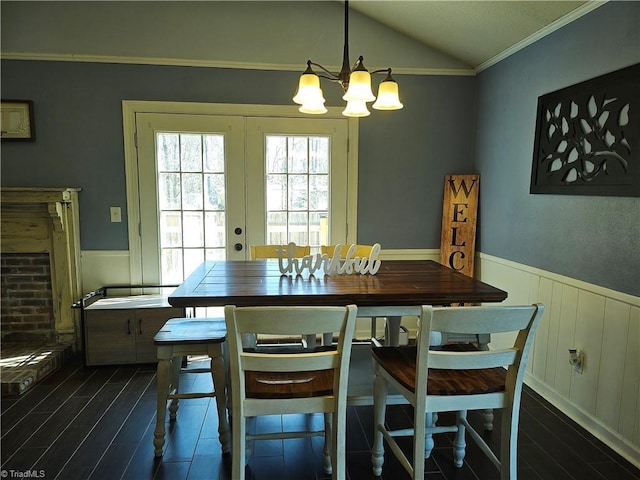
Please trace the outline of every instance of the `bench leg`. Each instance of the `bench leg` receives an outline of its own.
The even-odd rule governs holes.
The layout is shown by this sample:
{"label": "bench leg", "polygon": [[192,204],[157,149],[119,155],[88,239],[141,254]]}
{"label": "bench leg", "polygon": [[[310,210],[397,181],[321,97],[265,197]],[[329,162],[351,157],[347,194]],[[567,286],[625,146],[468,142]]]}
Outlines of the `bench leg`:
{"label": "bench leg", "polygon": [[[169,387],[169,393],[179,393],[179,387],[180,375],[182,364],[182,359],[185,357],[177,356],[179,357],[174,357],[170,360],[171,366],[171,375]],[[172,398],[169,407],[170,421],[176,421],[177,413],[179,405],[179,398]]]}
{"label": "bench leg", "polygon": [[156,425],[154,433],[154,456],[161,457],[163,453],[163,448],[165,440],[165,420],[167,404],[167,395],[169,391],[169,387],[171,364],[171,359],[170,355],[166,358],[161,358],[161,353],[159,348],[158,351],[157,384],[157,402]]}

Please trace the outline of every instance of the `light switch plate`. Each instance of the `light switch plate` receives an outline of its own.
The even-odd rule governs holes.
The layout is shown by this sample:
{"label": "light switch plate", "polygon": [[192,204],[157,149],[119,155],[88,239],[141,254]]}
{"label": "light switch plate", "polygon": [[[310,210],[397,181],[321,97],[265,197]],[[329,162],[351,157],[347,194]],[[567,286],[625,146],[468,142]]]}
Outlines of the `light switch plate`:
{"label": "light switch plate", "polygon": [[121,207],[110,207],[110,214],[111,222],[122,222],[121,211]]}

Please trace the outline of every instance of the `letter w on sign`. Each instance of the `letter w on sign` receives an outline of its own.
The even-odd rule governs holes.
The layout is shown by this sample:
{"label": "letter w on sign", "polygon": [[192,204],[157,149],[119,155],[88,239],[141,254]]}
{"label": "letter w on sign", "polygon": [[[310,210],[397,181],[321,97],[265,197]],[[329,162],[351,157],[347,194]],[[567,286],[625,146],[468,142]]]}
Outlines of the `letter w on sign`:
{"label": "letter w on sign", "polygon": [[440,254],[440,263],[469,276],[474,277],[474,265],[478,196],[480,175],[449,175],[445,176]]}

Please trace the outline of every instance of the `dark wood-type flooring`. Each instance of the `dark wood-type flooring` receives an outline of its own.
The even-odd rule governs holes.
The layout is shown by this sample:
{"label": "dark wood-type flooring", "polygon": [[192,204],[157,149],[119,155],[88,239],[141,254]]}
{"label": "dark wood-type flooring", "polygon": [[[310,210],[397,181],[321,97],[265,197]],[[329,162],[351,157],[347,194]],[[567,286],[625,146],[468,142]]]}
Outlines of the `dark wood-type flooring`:
{"label": "dark wood-type flooring", "polygon": [[[213,399],[181,400],[177,423],[169,426],[164,458],[154,459],[152,440],[155,420],[156,386],[154,365],[85,368],[81,359],[73,359],[22,396],[15,398],[2,398],[2,473],[2,478],[39,478],[69,480],[102,479],[165,480],[230,479],[229,459],[221,455],[217,434],[217,415]],[[519,479],[545,480],[640,479],[640,472],[586,431],[564,416],[526,386],[522,402],[519,441]],[[255,442],[249,462],[249,478],[273,480],[300,480],[322,478],[321,453],[322,438]],[[487,480],[499,478],[496,470],[470,439],[462,469],[453,468],[450,437],[439,435],[436,439],[436,448],[427,463],[426,479]],[[373,479],[370,468],[370,449],[372,433],[372,410],[369,405],[348,408],[347,455],[348,479]],[[250,428],[296,428],[299,423],[322,422],[320,415],[294,415],[284,419],[280,416],[260,417]],[[403,480],[409,477],[392,455],[387,453],[383,473],[383,479]],[[407,406],[389,406],[388,421],[393,426],[409,425],[410,419]],[[182,389],[196,391],[207,388],[203,382],[211,382],[209,375],[183,374]],[[494,431],[488,434],[494,447],[499,443],[499,417],[497,413]],[[479,414],[469,416],[475,422],[480,421]]]}

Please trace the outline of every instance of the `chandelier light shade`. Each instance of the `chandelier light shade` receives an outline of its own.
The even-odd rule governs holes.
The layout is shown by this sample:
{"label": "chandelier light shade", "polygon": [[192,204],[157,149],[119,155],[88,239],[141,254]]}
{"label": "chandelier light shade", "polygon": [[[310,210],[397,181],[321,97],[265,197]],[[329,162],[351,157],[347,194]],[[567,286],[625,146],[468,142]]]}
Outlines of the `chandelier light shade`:
{"label": "chandelier light shade", "polygon": [[397,82],[393,79],[389,73],[385,79],[380,83],[379,87],[377,101],[371,106],[375,109],[382,110],[395,110],[403,108],[403,104],[399,101],[398,86]]}
{"label": "chandelier light shade", "polygon": [[371,76],[362,63],[364,57],[359,57],[359,59],[356,63],[356,65],[349,78],[348,88],[343,98],[346,102],[353,101],[359,101],[370,102],[376,99],[371,89]]}
{"label": "chandelier light shade", "polygon": [[327,110],[324,106],[325,100],[320,85],[319,77],[312,71],[310,65],[300,78],[297,92],[293,99],[293,101],[301,105],[299,110],[304,113],[317,114],[327,113]]}
{"label": "chandelier light shade", "polygon": [[[336,74],[331,72],[321,65],[308,60],[306,69],[300,77],[297,92],[293,98],[294,102],[300,104],[299,112],[313,114],[322,114],[327,112],[324,96],[320,84],[320,77],[340,84],[345,92],[342,98],[347,102],[343,115],[353,117],[364,117],[370,115],[367,104],[376,100],[371,87],[371,74],[386,73],[386,78],[380,83],[377,100],[371,107],[380,110],[397,110],[404,107],[399,98],[398,85],[391,75],[391,68],[368,72],[363,63],[363,59],[361,55],[351,69],[350,65],[348,47],[348,1],[345,1],[345,36],[342,67],[340,72]],[[317,75],[313,70],[312,66],[319,68],[323,72]]]}
{"label": "chandelier light shade", "polygon": [[367,108],[366,102],[363,100],[348,100],[345,110],[341,113],[346,116],[355,117],[365,117],[370,115],[370,111]]}

